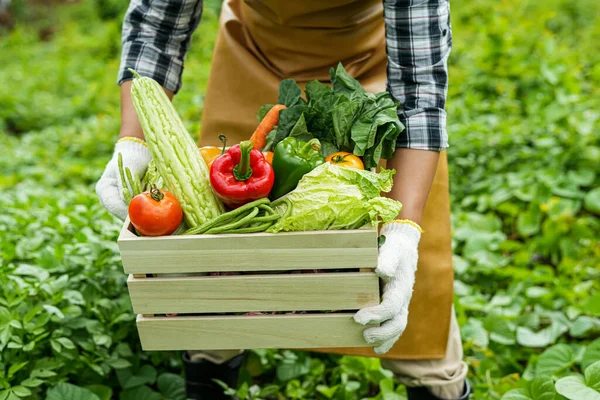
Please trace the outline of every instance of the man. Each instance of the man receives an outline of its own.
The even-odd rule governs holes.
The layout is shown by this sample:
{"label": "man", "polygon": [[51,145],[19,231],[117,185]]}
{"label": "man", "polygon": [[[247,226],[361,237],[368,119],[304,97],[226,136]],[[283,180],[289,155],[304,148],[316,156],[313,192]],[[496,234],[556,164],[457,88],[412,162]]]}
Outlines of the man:
{"label": "man", "polygon": [[[329,81],[328,70],[339,62],[368,90],[375,92],[386,89],[401,103],[399,118],[406,128],[400,135],[394,157],[387,164],[397,170],[393,189],[389,196],[402,202],[403,208],[397,220],[382,227],[386,241],[380,249],[377,273],[386,283],[381,305],[360,310],[354,317],[358,324],[381,323],[378,327],[365,329],[365,339],[372,348],[327,350],[345,354],[380,356],[384,366],[395,373],[399,381],[407,385],[410,399],[467,399],[470,391],[466,381],[467,367],[463,361],[459,330],[452,309],[452,283],[447,164],[445,152],[447,145],[445,102],[447,87],[447,60],[451,47],[451,30],[448,0],[345,0],[227,0],[223,5],[219,30],[205,102],[200,145],[218,145],[217,135],[224,132],[232,144],[248,138],[256,126],[255,114],[261,104],[275,102],[279,81],[294,77],[301,86],[314,79]],[[115,147],[115,155],[122,152],[125,165],[141,177],[150,159],[131,100],[129,67],[158,81],[171,99],[181,86],[181,75],[191,36],[201,19],[202,0],[132,0],[124,21],[122,59],[118,82],[121,86],[122,116],[120,138]],[[188,396],[197,399],[224,398],[211,379],[216,378],[234,384],[244,355],[241,351],[188,352],[184,355]],[[99,198],[109,211],[123,219],[127,213],[114,156],[97,185]]]}

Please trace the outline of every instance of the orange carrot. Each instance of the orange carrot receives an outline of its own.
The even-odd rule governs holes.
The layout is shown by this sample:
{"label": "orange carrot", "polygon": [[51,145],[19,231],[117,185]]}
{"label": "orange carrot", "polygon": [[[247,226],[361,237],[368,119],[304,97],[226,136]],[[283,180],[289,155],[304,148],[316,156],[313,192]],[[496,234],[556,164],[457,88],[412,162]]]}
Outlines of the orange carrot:
{"label": "orange carrot", "polygon": [[278,123],[279,117],[279,112],[287,107],[281,104],[275,104],[269,111],[265,116],[258,126],[253,134],[250,139],[254,144],[254,148],[260,150],[266,146],[266,137],[273,129]]}

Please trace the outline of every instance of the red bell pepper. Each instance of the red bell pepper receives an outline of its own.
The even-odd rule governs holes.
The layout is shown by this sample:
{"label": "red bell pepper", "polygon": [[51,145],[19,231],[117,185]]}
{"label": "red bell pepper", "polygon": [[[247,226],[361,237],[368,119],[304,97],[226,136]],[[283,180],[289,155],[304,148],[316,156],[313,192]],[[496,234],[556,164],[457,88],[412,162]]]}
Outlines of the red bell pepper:
{"label": "red bell pepper", "polygon": [[210,181],[215,192],[225,205],[231,208],[236,208],[252,201],[269,196],[274,183],[274,170],[259,150],[253,149],[253,141],[244,141],[237,145],[233,146],[224,154],[215,160],[210,170]]}

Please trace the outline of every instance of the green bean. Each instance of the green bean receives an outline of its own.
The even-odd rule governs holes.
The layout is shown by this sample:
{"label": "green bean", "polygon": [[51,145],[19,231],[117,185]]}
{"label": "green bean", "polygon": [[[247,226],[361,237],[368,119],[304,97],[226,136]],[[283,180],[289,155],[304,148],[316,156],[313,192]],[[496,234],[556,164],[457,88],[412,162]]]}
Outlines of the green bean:
{"label": "green bean", "polygon": [[257,217],[252,220],[252,223],[256,223],[271,222],[278,220],[281,216],[280,215],[275,213],[276,214],[273,214]]}
{"label": "green bean", "polygon": [[119,151],[118,158],[118,167],[123,188],[123,195],[126,202],[128,204],[130,203],[132,199],[132,195],[127,184],[127,182],[125,178],[125,173],[123,168],[123,164],[122,155]]}
{"label": "green bean", "polygon": [[261,204],[263,205],[259,205],[259,208],[265,211],[269,214],[275,214],[279,215],[275,210],[268,205],[266,204]]}
{"label": "green bean", "polygon": [[249,212],[240,219],[231,223],[213,228],[207,231],[206,230],[206,234],[215,234],[222,233],[226,231],[235,229],[247,224],[252,221],[255,216],[259,213],[259,209],[256,207]]}
{"label": "green bean", "polygon": [[266,222],[261,224],[254,227],[252,227],[240,228],[226,231],[220,233],[230,233],[234,234],[243,233],[255,233],[262,232],[269,228],[272,224],[272,222]]}
{"label": "green bean", "polygon": [[270,199],[264,198],[254,201],[229,212],[223,214],[204,224],[197,227],[192,228],[184,232],[183,235],[188,235],[199,234],[203,233],[212,228],[222,224],[231,220],[250,210],[263,204],[268,204]]}
{"label": "green bean", "polygon": [[138,180],[136,175],[133,175],[132,176],[131,170],[127,167],[125,167],[125,171],[127,178],[128,182],[127,183],[130,188],[131,188],[133,197],[134,197],[142,192],[139,180]]}

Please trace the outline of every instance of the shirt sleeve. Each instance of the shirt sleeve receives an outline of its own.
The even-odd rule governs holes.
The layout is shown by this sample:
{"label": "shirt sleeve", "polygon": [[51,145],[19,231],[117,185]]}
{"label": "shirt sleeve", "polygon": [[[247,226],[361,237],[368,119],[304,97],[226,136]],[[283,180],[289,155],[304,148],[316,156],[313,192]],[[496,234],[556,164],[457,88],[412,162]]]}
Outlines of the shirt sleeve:
{"label": "shirt sleeve", "polygon": [[165,88],[176,93],[181,87],[181,77],[183,70],[185,56],[188,50],[192,35],[200,22],[203,6],[203,0],[131,0],[123,21],[122,36],[122,48],[121,61],[117,81],[119,85],[125,81],[134,78],[127,68],[135,69],[140,75],[150,77],[154,79]]}
{"label": "shirt sleeve", "polygon": [[399,109],[399,118],[406,128],[400,135],[397,142],[397,147],[440,151],[448,148],[448,138],[446,130],[446,116],[445,107],[448,83],[447,61],[452,45],[452,34],[450,20],[450,8],[448,0],[384,0],[384,14],[386,29],[386,45],[388,61],[387,72],[387,89],[395,100],[399,101],[403,104]]}

